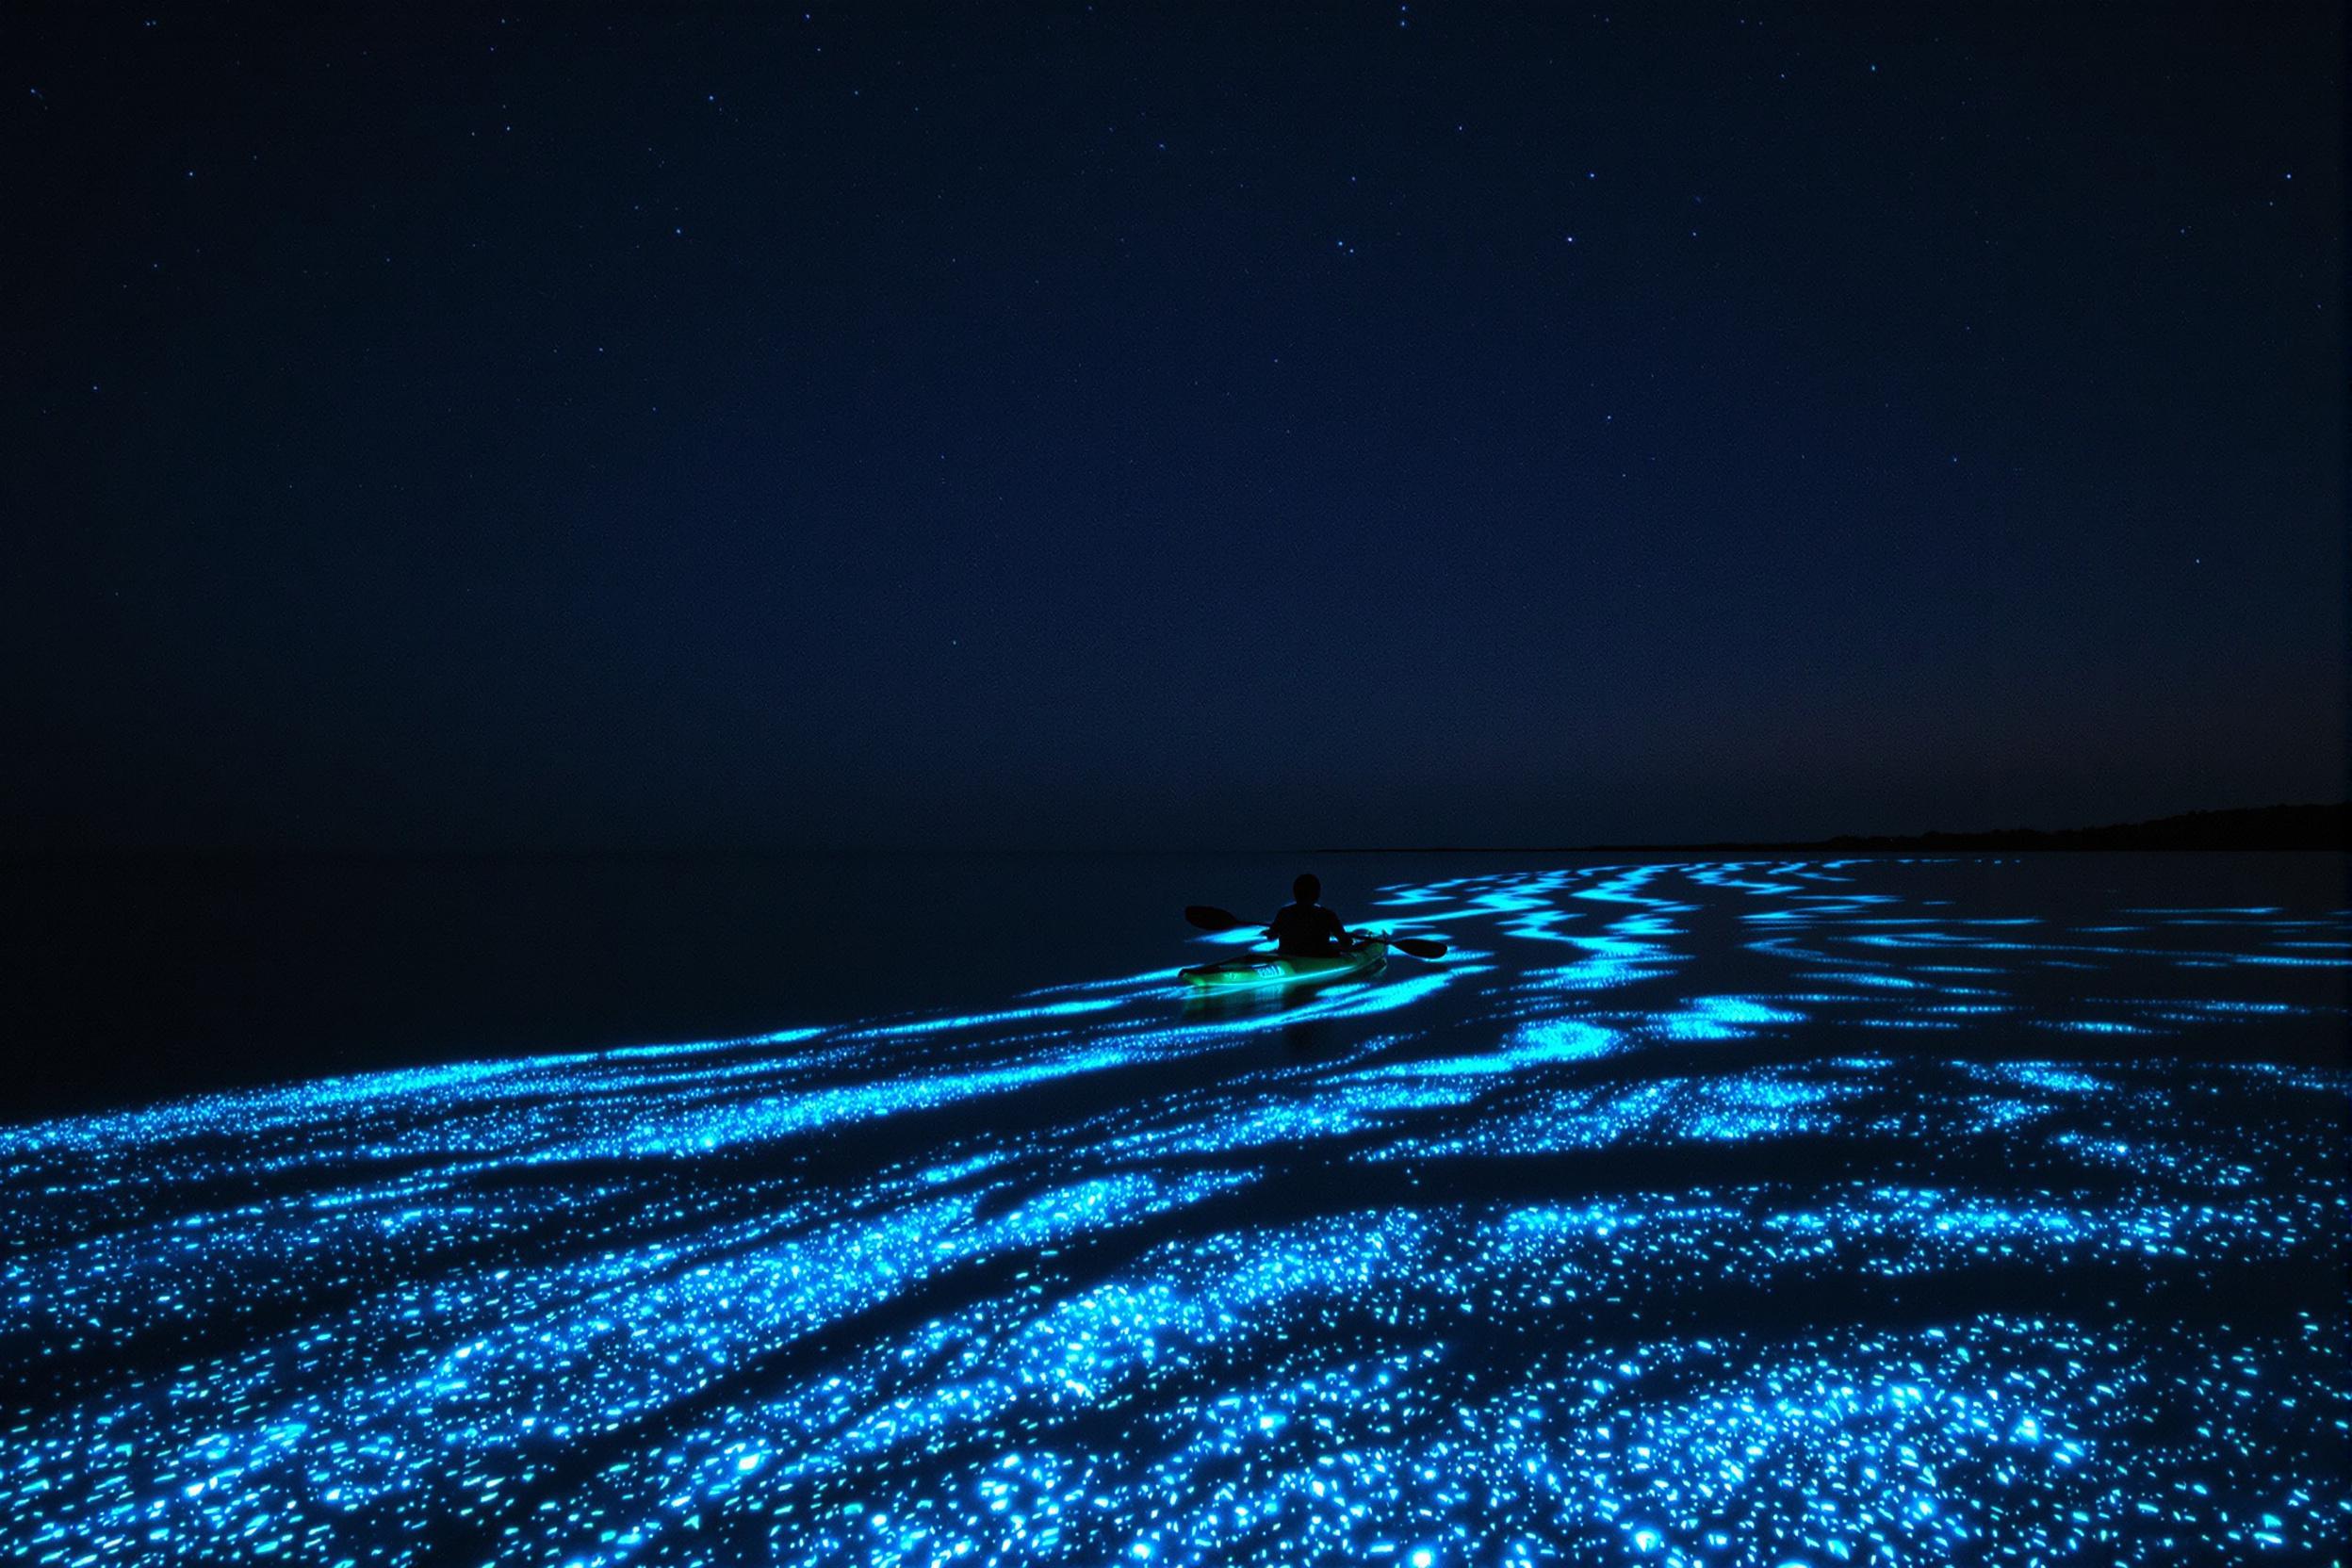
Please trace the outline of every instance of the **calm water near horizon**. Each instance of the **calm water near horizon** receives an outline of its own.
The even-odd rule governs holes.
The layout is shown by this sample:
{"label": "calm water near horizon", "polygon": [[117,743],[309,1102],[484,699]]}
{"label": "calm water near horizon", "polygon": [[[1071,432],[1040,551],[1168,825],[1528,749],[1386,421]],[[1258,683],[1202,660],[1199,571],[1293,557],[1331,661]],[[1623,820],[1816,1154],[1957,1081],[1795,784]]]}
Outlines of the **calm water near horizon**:
{"label": "calm water near horizon", "polygon": [[[2086,855],[1949,858],[1330,857],[1310,862],[1345,916],[1453,942],[1442,962],[1396,960],[1367,982],[1208,1004],[1169,983],[1175,966],[1231,950],[1182,926],[1184,902],[1271,909],[1296,859],[466,864],[138,871],[37,894],[49,945],[15,1034],[85,1061],[42,1092],[119,1110],[0,1127],[0,1219],[10,1241],[0,1309],[0,1550],[55,1562],[620,1563],[1638,1564],[2166,1563],[2322,1557],[2352,1523],[2345,1037],[2352,938],[2341,856]],[[237,1081],[275,1086],[139,1103]]]}
{"label": "calm water near horizon", "polygon": [[[659,857],[209,859],[160,858],[0,866],[14,977],[7,1011],[19,1066],[0,1103],[0,1120],[142,1102],[176,1093],[424,1063],[734,1037],[926,1007],[979,1006],[1074,976],[1197,961],[1182,906],[1201,902],[1269,915],[1300,868],[1324,876],[1327,902],[1348,919],[1377,923],[1374,890],[1395,883],[1530,867],[1527,853],[971,857]],[[2025,885],[2028,903],[2054,913],[2112,895],[2343,904],[2344,858],[2317,855],[2096,855],[1961,858],[1947,874],[1973,886]],[[1670,862],[1674,855],[1550,855],[1543,866]]]}
{"label": "calm water near horizon", "polygon": [[8,1019],[24,1068],[3,1098],[9,1119],[146,1102],[172,1093],[422,1063],[739,1036],[928,1006],[979,1005],[1080,974],[1195,961],[1182,906],[1205,902],[1272,912],[1298,868],[1327,873],[1333,905],[1353,913],[1379,881],[1411,874],[1426,858],[1275,856],[815,857],[710,856],[388,858],[139,858],[1,867],[19,975]]}

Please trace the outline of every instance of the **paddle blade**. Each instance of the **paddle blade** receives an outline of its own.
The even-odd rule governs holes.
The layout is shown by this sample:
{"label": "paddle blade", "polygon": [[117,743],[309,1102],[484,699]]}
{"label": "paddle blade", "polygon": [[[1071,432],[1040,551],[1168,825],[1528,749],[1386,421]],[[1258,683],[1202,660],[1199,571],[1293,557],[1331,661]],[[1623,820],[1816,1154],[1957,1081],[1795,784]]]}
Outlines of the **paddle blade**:
{"label": "paddle blade", "polygon": [[1193,906],[1186,907],[1184,912],[1186,921],[1197,928],[1214,932],[1228,931],[1256,923],[1247,922],[1228,911],[1212,906]]}
{"label": "paddle blade", "polygon": [[1375,939],[1396,950],[1419,958],[1433,959],[1444,956],[1448,950],[1447,944],[1433,939],[1399,937],[1382,937]]}

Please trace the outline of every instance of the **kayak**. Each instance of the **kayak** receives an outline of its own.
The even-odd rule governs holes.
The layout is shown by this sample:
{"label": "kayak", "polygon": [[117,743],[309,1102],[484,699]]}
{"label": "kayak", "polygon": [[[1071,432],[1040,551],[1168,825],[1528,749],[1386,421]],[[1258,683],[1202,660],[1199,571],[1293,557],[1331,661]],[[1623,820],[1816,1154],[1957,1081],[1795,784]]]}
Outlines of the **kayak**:
{"label": "kayak", "polygon": [[1376,939],[1367,939],[1356,949],[1315,955],[1254,954],[1216,963],[1185,968],[1179,972],[1180,978],[1199,987],[1230,989],[1323,982],[1369,974],[1385,963],[1388,944]]}

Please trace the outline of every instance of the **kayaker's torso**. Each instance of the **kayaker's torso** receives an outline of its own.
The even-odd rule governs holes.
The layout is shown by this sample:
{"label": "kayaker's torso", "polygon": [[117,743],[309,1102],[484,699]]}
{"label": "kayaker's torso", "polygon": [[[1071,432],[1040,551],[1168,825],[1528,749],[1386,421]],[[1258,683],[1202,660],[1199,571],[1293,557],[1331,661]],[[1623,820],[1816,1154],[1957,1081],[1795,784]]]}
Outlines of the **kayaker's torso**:
{"label": "kayaker's torso", "polygon": [[1345,945],[1346,928],[1335,913],[1320,906],[1294,903],[1280,909],[1272,922],[1271,929],[1280,952],[1288,956],[1331,953]]}

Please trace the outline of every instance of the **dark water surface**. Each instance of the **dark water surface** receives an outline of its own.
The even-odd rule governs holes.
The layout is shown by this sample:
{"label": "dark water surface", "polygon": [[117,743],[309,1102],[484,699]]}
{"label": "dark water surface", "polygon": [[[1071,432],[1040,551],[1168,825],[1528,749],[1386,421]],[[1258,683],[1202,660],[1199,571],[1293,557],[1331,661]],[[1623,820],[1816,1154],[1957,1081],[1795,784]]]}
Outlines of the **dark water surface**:
{"label": "dark water surface", "polygon": [[[0,1130],[8,1259],[0,1309],[0,1553],[49,1562],[1208,1564],[2184,1562],[2325,1558],[2352,1520],[2345,1282],[2348,915],[2340,857],[2113,856],[1484,865],[1452,858],[1332,858],[1317,866],[1345,912],[1453,941],[1443,963],[1395,962],[1370,981],[1215,1006],[1187,1002],[1168,971],[1222,948],[1180,941],[1183,901],[1271,905],[1293,866],[1135,860],[959,871],[759,865],[403,869],[67,895],[18,1037],[139,1043],[140,1088],[396,1060],[436,1065],[231,1092]],[[77,942],[113,909],[136,911],[122,948],[95,957]],[[162,958],[183,916],[204,941]]]}
{"label": "dark water surface", "polygon": [[[693,857],[223,860],[188,858],[0,865],[9,972],[4,1009],[16,1064],[0,1096],[1,1120],[143,1102],[172,1094],[424,1063],[727,1037],[922,1008],[975,1007],[1076,976],[1196,961],[1182,906],[1203,902],[1270,916],[1298,869],[1315,870],[1344,916],[1367,917],[1380,886],[1527,868],[1526,855],[923,858]],[[1965,889],[2019,896],[2055,919],[2132,898],[2336,906],[2345,901],[2340,856],[2095,855],[1956,859],[1941,874]],[[1545,865],[1641,863],[1673,857],[1553,857]]]}
{"label": "dark water surface", "polygon": [[1129,856],[1031,858],[645,857],[390,859],[121,859],[2,867],[12,979],[6,1015],[23,1069],[0,1095],[10,1119],[150,1101],[164,1094],[420,1063],[737,1036],[927,1006],[975,1006],[1074,975],[1186,961],[1184,904],[1243,903],[1270,915],[1298,869],[1328,873],[1335,903],[1401,874],[1393,858]]}

